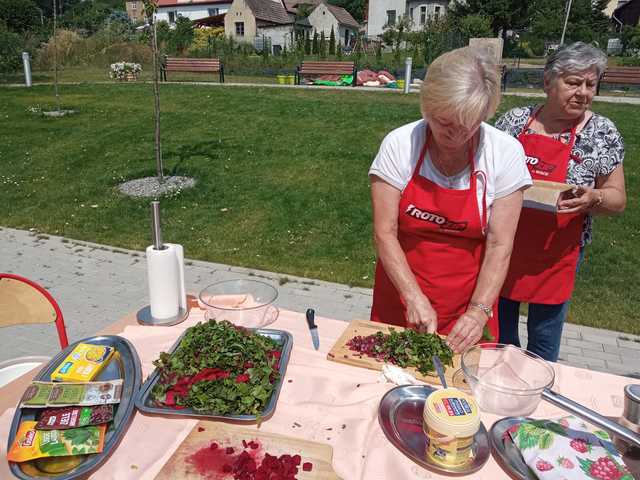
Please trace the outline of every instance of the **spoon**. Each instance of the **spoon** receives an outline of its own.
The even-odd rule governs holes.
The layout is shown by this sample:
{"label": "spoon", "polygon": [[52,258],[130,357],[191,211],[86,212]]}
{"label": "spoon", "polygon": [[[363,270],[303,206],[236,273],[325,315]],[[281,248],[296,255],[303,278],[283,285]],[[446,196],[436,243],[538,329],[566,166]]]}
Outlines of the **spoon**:
{"label": "spoon", "polygon": [[443,365],[440,359],[437,355],[433,355],[432,360],[433,364],[441,382],[442,386],[447,389],[447,382],[445,377],[445,373]]}

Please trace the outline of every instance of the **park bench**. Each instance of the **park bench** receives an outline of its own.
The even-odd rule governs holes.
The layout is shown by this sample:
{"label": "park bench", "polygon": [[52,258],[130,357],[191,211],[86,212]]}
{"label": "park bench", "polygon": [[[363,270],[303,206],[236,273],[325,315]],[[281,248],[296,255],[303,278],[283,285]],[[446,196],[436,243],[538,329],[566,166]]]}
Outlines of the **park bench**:
{"label": "park bench", "polygon": [[219,82],[224,84],[224,67],[220,59],[204,58],[189,58],[169,57],[165,56],[164,60],[161,66],[161,75],[163,80],[167,82],[167,72],[181,72],[212,73],[219,72]]}
{"label": "park bench", "polygon": [[357,69],[354,62],[310,61],[304,61],[296,68],[296,84],[300,85],[304,76],[310,76],[315,77],[323,75],[352,75],[353,77],[352,86],[356,87],[357,77]]}
{"label": "park bench", "polygon": [[603,84],[630,85],[635,85],[640,86],[640,67],[612,67],[606,69],[602,75],[598,84],[596,95],[600,95],[600,86]]}

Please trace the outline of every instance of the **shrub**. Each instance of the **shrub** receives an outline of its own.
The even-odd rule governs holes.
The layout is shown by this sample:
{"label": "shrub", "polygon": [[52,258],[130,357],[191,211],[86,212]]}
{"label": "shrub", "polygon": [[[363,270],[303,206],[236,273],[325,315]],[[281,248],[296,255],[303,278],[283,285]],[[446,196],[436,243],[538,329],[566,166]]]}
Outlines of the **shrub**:
{"label": "shrub", "polygon": [[214,48],[217,50],[219,46],[217,40],[224,35],[224,28],[222,27],[215,28],[195,29],[193,40],[188,49],[189,56],[207,56],[211,55],[216,56],[214,53]]}
{"label": "shrub", "polygon": [[624,66],[640,66],[640,50],[630,50],[627,52],[631,55],[621,58],[619,61],[619,65]]}
{"label": "shrub", "polygon": [[0,73],[12,73],[19,69],[21,62],[22,37],[10,31],[0,22]]}
{"label": "shrub", "polygon": [[82,38],[76,33],[70,30],[62,29],[58,29],[54,40],[53,36],[38,50],[35,63],[39,69],[49,69],[53,68],[55,58],[57,53],[57,61],[58,65],[76,65],[80,63],[81,49]]}

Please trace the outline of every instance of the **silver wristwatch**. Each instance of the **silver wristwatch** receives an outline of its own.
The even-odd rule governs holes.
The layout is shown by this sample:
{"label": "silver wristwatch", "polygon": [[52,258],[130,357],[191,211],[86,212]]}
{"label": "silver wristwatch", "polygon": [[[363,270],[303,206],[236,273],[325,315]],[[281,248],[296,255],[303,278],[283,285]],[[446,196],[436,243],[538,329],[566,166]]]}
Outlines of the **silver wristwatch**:
{"label": "silver wristwatch", "polygon": [[469,305],[480,310],[485,313],[490,320],[493,316],[493,308],[492,306],[488,306],[482,303],[472,301]]}

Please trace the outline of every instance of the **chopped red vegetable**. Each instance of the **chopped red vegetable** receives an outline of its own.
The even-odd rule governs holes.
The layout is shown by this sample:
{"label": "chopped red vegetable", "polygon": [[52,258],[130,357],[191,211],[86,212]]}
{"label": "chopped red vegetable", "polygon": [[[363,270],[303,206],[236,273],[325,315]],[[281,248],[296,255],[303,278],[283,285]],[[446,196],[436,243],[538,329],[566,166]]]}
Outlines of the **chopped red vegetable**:
{"label": "chopped red vegetable", "polygon": [[310,462],[304,462],[302,466],[303,471],[307,472],[312,471],[313,464]]}

